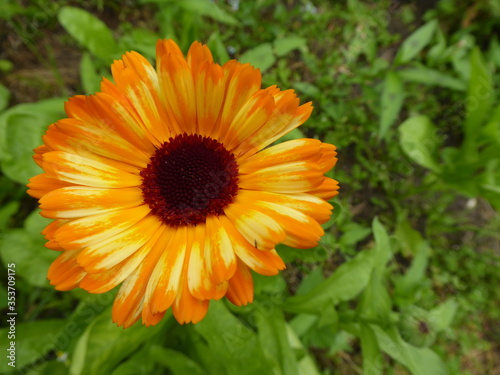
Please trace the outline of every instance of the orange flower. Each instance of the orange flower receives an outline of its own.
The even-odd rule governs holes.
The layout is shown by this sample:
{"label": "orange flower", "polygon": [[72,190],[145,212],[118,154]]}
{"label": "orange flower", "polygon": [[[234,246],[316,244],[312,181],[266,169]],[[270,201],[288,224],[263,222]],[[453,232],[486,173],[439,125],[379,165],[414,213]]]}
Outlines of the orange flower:
{"label": "orange flower", "polygon": [[43,138],[44,144],[36,149],[34,159],[45,172],[30,179],[28,194],[40,199],[41,215],[55,220],[42,232],[48,241],[46,247],[62,252],[48,270],[48,277],[57,290],[68,290],[79,287],[93,293],[103,293],[122,283],[113,306],[113,321],[127,328],[139,319],[147,326],[157,324],[170,307],[179,323],[199,322],[206,314],[210,300],[226,297],[235,305],[243,305],[253,301],[252,270],[263,275],[274,275],[286,267],[274,248],[280,243],[299,248],[313,248],[324,233],[320,225],[329,219],[332,207],[326,200],[337,194],[338,182],[323,175],[335,165],[335,146],[312,139],[300,139],[266,147],[307,120],[312,110],[311,102],[301,105],[293,90],[282,91],[275,86],[261,90],[261,73],[250,65],[231,61],[221,66],[215,63],[208,48],[197,42],[193,43],[186,58],[172,39],[157,42],[157,70],[139,53],[129,52],[111,65],[114,83],[104,78],[100,92],[90,96],[76,96],[67,101],[65,109],[68,117],[50,126]]}

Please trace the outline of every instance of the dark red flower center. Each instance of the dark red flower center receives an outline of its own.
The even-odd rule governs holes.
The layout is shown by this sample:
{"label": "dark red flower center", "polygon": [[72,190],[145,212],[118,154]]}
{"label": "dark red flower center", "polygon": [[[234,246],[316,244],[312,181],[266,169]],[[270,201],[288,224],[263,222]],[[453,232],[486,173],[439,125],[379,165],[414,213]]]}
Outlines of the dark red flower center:
{"label": "dark red flower center", "polygon": [[170,139],[161,145],[152,156],[149,165],[139,173],[143,179],[141,187],[144,200],[155,214],[166,224],[172,227],[195,225],[205,222],[207,216],[222,214],[224,208],[233,201],[238,189],[238,167],[234,155],[225,149],[223,145],[212,138],[195,135],[182,134]]}

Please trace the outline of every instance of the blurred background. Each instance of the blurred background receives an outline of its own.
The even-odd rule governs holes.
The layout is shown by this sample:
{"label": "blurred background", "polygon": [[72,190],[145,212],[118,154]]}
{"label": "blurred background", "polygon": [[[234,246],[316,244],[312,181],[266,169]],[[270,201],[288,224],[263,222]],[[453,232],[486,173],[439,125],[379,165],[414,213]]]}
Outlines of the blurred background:
{"label": "blurred background", "polygon": [[[266,0],[182,0],[100,1],[0,0],[0,299],[2,344],[8,336],[7,312],[16,310],[16,368],[12,368],[4,354],[0,355],[0,374],[177,374],[366,374],[500,374],[500,106],[498,86],[500,75],[500,2],[493,0],[388,1]],[[263,85],[296,90],[302,102],[313,101],[315,109],[309,121],[283,139],[312,137],[337,145],[340,159],[330,176],[340,181],[341,191],[334,201],[334,217],[324,225],[326,234],[317,248],[302,251],[279,246],[288,268],[276,277],[255,277],[255,304],[238,309],[225,301],[212,302],[207,318],[197,325],[180,326],[169,316],[156,327],[144,328],[139,323],[126,331],[111,324],[110,307],[116,291],[94,296],[82,291],[56,292],[46,281],[46,271],[57,254],[45,248],[40,232],[48,222],[39,216],[36,201],[25,194],[27,179],[41,172],[30,158],[48,124],[64,117],[63,103],[70,95],[95,93],[102,76],[110,77],[109,65],[126,51],[136,50],[154,62],[157,38],[174,38],[185,52],[194,39],[207,43],[219,64],[234,59],[254,64],[263,74]],[[15,305],[9,304],[8,286],[15,287]],[[8,277],[15,263],[15,286]]]}

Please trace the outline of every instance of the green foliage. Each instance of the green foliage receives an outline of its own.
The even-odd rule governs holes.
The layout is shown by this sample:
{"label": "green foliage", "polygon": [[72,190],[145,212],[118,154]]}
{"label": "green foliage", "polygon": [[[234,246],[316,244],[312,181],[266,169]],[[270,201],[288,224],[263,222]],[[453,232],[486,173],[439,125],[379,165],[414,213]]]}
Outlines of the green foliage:
{"label": "green foliage", "polygon": [[[409,373],[416,375],[487,374],[500,362],[472,361],[477,355],[495,359],[495,344],[500,338],[497,327],[500,317],[498,284],[500,280],[500,222],[497,212],[500,206],[500,103],[498,95],[500,44],[494,33],[500,26],[500,10],[494,1],[483,1],[471,6],[457,0],[442,0],[425,10],[419,2],[403,5],[388,1],[308,2],[174,0],[141,0],[136,4],[114,1],[67,2],[38,0],[27,5],[11,0],[0,4],[0,16],[13,33],[6,39],[18,41],[53,78],[56,95],[26,104],[16,86],[19,60],[11,53],[0,59],[0,253],[2,274],[15,262],[17,297],[17,370],[1,361],[0,373],[95,375],[181,374],[326,374],[359,373],[370,375]],[[40,216],[33,200],[25,195],[25,183],[40,170],[31,157],[48,125],[64,117],[63,102],[68,92],[91,94],[98,91],[102,77],[110,77],[109,65],[126,51],[137,50],[153,63],[157,38],[174,38],[185,53],[194,39],[208,44],[217,62],[224,63],[233,58],[253,64],[263,72],[263,85],[296,90],[302,102],[312,101],[315,109],[307,123],[277,141],[311,137],[338,145],[340,162],[329,175],[341,182],[340,195],[331,202],[335,208],[319,246],[312,249],[294,249],[280,244],[277,249],[288,266],[281,276],[266,277],[255,274],[255,303],[238,308],[225,301],[212,301],[207,317],[196,325],[179,326],[169,312],[155,328],[136,325],[125,330],[112,323],[110,307],[117,290],[94,296],[82,291],[55,292],[46,279],[47,270],[58,253],[44,248],[41,231],[49,221]],[[51,55],[51,48],[69,48],[77,58],[68,63]],[[81,80],[75,84],[62,79],[69,63]],[[0,284],[0,308],[7,310],[7,285]],[[6,337],[8,328],[1,328],[0,336]]]}

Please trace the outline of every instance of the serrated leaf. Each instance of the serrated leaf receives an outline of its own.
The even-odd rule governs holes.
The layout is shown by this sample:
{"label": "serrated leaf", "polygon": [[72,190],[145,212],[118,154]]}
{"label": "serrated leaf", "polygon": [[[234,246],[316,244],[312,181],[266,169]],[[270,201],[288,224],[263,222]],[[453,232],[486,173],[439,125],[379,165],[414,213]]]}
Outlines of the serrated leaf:
{"label": "serrated leaf", "polygon": [[247,51],[240,56],[239,61],[242,63],[249,63],[251,64],[262,72],[264,72],[268,69],[275,63],[276,59],[273,52],[272,45],[269,43],[264,43]]}
{"label": "serrated leaf", "polygon": [[107,62],[111,62],[114,58],[118,58],[120,51],[111,31],[106,24],[92,14],[82,9],[70,6],[63,6],[58,13],[58,20],[68,33],[93,54]]}
{"label": "serrated leaf", "polygon": [[393,123],[395,122],[398,117],[402,107],[404,100],[405,93],[404,88],[398,73],[393,71],[389,71],[386,76],[381,98],[381,109],[379,129],[379,138],[386,138],[388,131]]}
{"label": "serrated leaf", "polygon": [[429,44],[433,37],[438,25],[437,20],[433,19],[422,26],[412,33],[402,44],[395,58],[395,64],[400,65],[406,63],[413,59],[416,56]]}
{"label": "serrated leaf", "polygon": [[411,159],[418,164],[427,168],[428,168],[437,173],[441,172],[441,167],[436,160],[434,154],[440,145],[441,142],[436,133],[435,125],[425,116],[421,115],[419,116],[415,116],[408,119],[399,126],[400,143],[403,150],[408,156]]}

